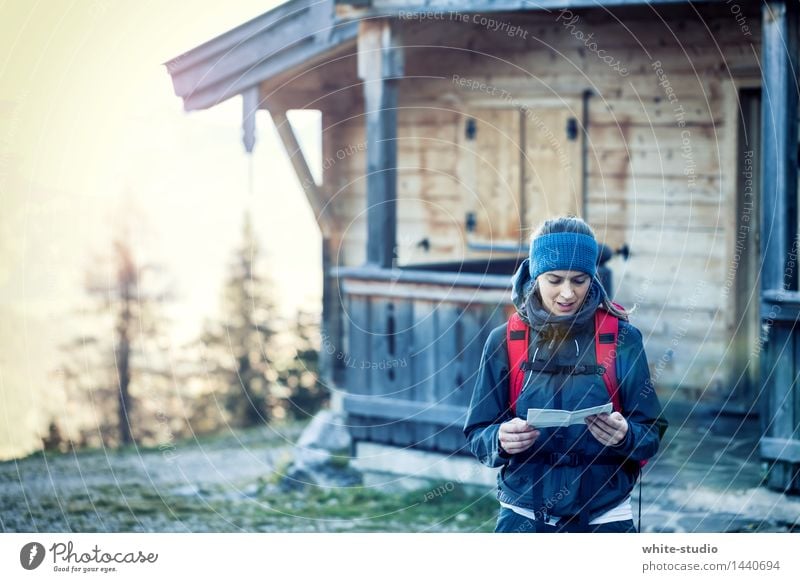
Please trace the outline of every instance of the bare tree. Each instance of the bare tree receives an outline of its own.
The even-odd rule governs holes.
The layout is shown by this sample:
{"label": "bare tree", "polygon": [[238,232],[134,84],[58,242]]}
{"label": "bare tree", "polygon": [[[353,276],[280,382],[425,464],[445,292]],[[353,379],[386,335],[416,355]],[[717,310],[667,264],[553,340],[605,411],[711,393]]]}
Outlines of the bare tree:
{"label": "bare tree", "polygon": [[[166,366],[161,362],[151,363],[142,355],[146,344],[158,336],[164,319],[160,308],[171,295],[159,281],[163,276],[163,269],[157,266],[141,264],[134,253],[133,245],[124,233],[113,242],[110,256],[96,261],[86,275],[85,289],[90,305],[82,312],[81,333],[61,346],[65,363],[59,371],[67,391],[67,405],[73,413],[86,415],[103,445],[131,444],[136,436],[132,421],[136,400],[131,389],[136,378],[167,376]],[[78,436],[71,435],[71,440],[78,440],[78,445],[96,444],[85,426],[80,426]],[[89,406],[91,415],[80,409]],[[144,433],[148,430],[141,425],[140,432]]]}

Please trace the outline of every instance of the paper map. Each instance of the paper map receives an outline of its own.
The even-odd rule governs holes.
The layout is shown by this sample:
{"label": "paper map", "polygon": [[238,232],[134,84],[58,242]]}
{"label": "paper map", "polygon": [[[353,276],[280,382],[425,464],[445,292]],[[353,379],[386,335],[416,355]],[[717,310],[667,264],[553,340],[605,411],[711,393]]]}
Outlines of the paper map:
{"label": "paper map", "polygon": [[548,409],[529,408],[527,412],[527,424],[536,428],[560,427],[564,427],[576,424],[583,424],[587,416],[605,413],[609,414],[613,411],[612,403],[608,403],[603,405],[573,411]]}

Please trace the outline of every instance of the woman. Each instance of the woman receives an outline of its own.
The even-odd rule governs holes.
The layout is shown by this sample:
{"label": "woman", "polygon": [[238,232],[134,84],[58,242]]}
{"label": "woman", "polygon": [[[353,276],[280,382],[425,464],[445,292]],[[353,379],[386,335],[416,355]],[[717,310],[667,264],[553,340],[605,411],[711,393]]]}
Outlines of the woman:
{"label": "woman", "polygon": [[[640,465],[656,453],[667,423],[660,418],[661,408],[650,379],[641,333],[628,322],[625,312],[610,301],[596,274],[598,246],[592,229],[578,217],[562,217],[546,221],[532,238],[529,255],[512,279],[512,299],[520,318],[528,328],[529,345],[521,393],[510,411],[509,366],[507,324],[492,330],[485,345],[464,431],[470,451],[485,465],[499,468],[497,497],[501,505],[495,532],[635,532],[631,504],[631,492],[641,469]],[[595,314],[598,308],[619,319],[616,349],[611,361],[615,363],[619,410],[587,417],[585,423],[555,428],[538,428],[527,425],[527,408],[577,410],[609,403],[611,398],[596,357],[596,342],[607,338],[595,338]]]}

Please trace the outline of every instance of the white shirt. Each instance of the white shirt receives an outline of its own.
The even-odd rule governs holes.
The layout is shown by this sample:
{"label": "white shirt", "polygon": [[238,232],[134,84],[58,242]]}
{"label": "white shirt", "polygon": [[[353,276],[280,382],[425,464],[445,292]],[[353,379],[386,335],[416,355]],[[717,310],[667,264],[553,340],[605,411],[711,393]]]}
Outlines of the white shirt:
{"label": "white shirt", "polygon": [[[589,522],[590,525],[596,525],[618,521],[633,520],[631,501],[631,497],[629,496],[617,506],[598,516]],[[533,510],[528,509],[506,503],[501,501],[499,505],[510,509],[519,514],[532,520],[536,520],[535,514]],[[547,524],[554,525],[560,518],[557,516],[551,516],[548,520]]]}

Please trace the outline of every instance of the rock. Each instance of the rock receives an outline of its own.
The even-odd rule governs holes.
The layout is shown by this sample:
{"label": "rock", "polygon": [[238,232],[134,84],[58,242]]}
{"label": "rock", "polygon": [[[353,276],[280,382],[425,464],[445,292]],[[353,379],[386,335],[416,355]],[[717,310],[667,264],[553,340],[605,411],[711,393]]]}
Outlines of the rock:
{"label": "rock", "polygon": [[351,443],[351,437],[345,425],[344,413],[324,410],[317,414],[303,432],[297,442],[297,448],[304,448],[320,449],[332,452],[349,450]]}
{"label": "rock", "polygon": [[323,449],[307,447],[307,448],[298,446],[295,448],[294,455],[293,466],[305,468],[309,468],[325,464],[331,459],[331,452]]}
{"label": "rock", "polygon": [[309,472],[302,468],[293,465],[288,468],[286,473],[280,480],[278,487],[282,492],[299,491],[304,489],[308,486],[316,483]]}
{"label": "rock", "polygon": [[[284,491],[303,489],[309,484],[324,487],[346,487],[360,484],[362,480],[361,473],[348,466],[342,466],[340,461],[342,452],[349,451],[351,439],[344,422],[344,413],[325,410],[317,414],[301,435],[295,447],[293,461],[280,481],[280,488]],[[334,463],[334,456],[337,452],[337,459]]]}

